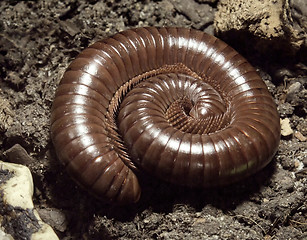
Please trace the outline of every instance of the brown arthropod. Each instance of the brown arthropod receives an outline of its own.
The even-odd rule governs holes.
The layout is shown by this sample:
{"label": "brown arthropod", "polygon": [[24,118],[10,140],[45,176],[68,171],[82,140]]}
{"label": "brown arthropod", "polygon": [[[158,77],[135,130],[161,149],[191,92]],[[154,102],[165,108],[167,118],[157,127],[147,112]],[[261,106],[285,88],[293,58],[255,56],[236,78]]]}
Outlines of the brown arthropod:
{"label": "brown arthropod", "polygon": [[189,186],[213,186],[231,183],[254,173],[268,164],[277,150],[280,136],[279,117],[274,103],[264,83],[254,69],[245,59],[229,46],[215,37],[196,30],[181,28],[162,28],[148,27],[128,30],[98,42],[83,51],[70,65],[64,75],[58,88],[52,109],[51,126],[52,139],[59,159],[63,162],[68,172],[78,183],[87,188],[98,197],[122,204],[135,202],[139,199],[141,190],[134,170],[139,169],[173,183]]}

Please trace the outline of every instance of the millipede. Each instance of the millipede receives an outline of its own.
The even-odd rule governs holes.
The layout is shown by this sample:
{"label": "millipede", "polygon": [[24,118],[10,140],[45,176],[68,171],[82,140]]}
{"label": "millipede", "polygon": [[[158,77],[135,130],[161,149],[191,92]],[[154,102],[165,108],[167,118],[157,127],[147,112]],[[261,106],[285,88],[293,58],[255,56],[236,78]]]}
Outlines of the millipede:
{"label": "millipede", "polygon": [[51,112],[51,137],[58,157],[70,176],[79,184],[100,199],[119,204],[129,204],[139,201],[141,190],[138,176],[140,171],[171,183],[193,187],[212,187],[234,183],[262,169],[270,162],[277,150],[280,137],[280,129],[279,116],[273,99],[264,83],[254,68],[235,50],[218,38],[197,30],[172,27],[147,27],[126,30],[95,43],[83,50],[69,66],[63,76],[57,89]]}

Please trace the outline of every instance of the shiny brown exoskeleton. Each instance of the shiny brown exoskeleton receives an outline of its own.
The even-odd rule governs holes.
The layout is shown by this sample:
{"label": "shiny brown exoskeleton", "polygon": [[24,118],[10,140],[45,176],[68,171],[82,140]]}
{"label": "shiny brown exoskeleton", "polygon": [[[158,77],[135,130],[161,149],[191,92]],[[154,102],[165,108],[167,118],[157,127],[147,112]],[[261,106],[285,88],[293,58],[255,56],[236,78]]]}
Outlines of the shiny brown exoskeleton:
{"label": "shiny brown exoskeleton", "polygon": [[87,48],[70,64],[61,81],[52,107],[51,128],[52,138],[57,154],[69,173],[78,183],[87,188],[95,195],[104,199],[122,204],[126,204],[138,201],[141,191],[135,170],[140,169],[172,183],[190,186],[213,186],[231,183],[254,173],[268,164],[277,150],[280,137],[279,117],[273,100],[264,83],[254,69],[245,59],[229,46],[215,37],[196,30],[181,28],[159,28],[151,27],[133,29],[122,32],[94,44]]}

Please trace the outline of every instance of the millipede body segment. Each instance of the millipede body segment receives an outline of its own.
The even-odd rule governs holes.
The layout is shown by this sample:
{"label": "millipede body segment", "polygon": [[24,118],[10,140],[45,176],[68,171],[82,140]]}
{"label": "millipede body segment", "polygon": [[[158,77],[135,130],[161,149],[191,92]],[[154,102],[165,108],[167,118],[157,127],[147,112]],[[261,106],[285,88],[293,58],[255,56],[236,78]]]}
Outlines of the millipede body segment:
{"label": "millipede body segment", "polygon": [[121,204],[126,204],[138,201],[141,191],[136,171],[142,171],[173,183],[188,186],[202,187],[222,185],[237,181],[254,173],[268,164],[277,150],[280,137],[279,117],[273,100],[264,83],[251,65],[240,55],[223,41],[200,31],[182,28],[161,28],[149,27],[127,30],[95,43],[83,51],[70,65],[64,75],[57,90],[52,108],[51,121],[51,135],[58,157],[63,163],[69,174],[81,185],[100,198]]}

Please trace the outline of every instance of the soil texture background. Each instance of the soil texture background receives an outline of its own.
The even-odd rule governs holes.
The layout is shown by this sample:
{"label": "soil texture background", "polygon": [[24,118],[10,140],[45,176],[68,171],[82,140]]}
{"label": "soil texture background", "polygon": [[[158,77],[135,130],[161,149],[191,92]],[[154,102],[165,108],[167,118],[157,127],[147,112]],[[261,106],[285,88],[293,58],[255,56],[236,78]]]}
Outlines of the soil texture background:
{"label": "soil texture background", "polygon": [[[230,186],[203,190],[179,187],[159,181],[149,176],[142,179],[143,190],[140,202],[134,205],[125,207],[112,206],[101,203],[75,184],[66,173],[56,156],[50,137],[50,110],[57,86],[65,70],[71,61],[85,48],[96,41],[132,27],[151,26],[176,26],[195,28],[214,35],[214,14],[217,9],[218,1],[188,1],[172,0],[150,1],[125,0],[121,1],[113,0],[100,1],[94,0],[69,0],[65,1],[46,0],[42,1],[0,1],[0,160],[24,164],[30,168],[35,186],[33,201],[42,219],[52,227],[60,239],[241,239],[307,239],[307,182],[306,178],[307,156],[306,143],[307,129],[306,117],[307,105],[306,89],[307,83],[306,48],[288,52],[282,45],[278,51],[267,54],[251,51],[248,43],[249,39],[245,39],[245,44],[236,44],[235,48],[256,67],[268,87],[276,102],[281,119],[288,119],[293,133],[281,137],[279,149],[271,163],[262,171],[243,181]],[[23,239],[15,232],[9,233],[17,239]],[[220,38],[232,45],[231,40]]]}

